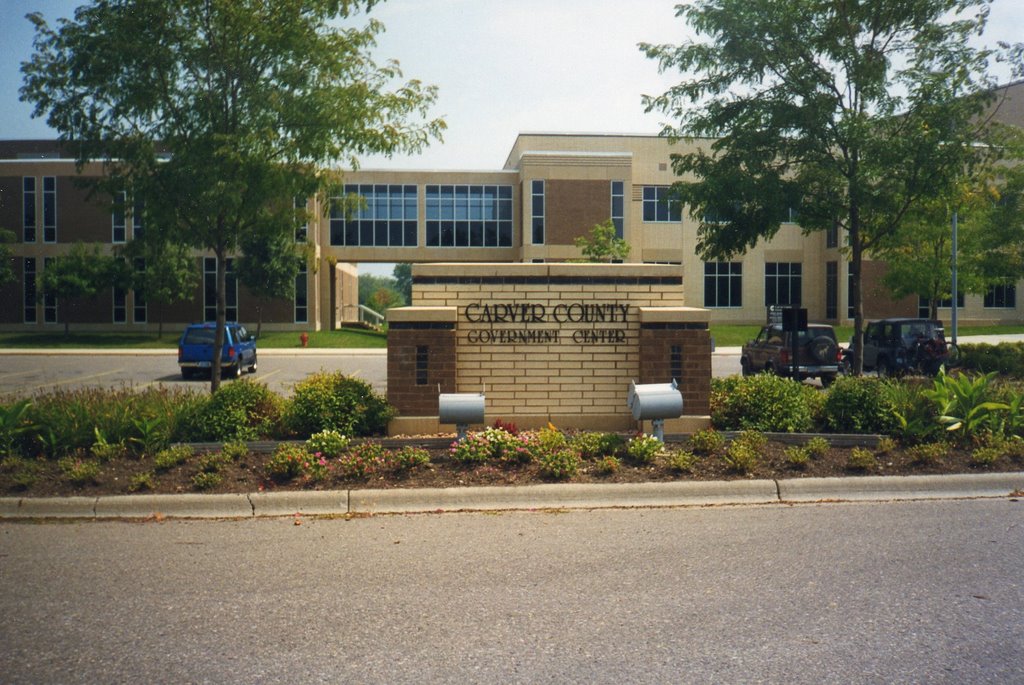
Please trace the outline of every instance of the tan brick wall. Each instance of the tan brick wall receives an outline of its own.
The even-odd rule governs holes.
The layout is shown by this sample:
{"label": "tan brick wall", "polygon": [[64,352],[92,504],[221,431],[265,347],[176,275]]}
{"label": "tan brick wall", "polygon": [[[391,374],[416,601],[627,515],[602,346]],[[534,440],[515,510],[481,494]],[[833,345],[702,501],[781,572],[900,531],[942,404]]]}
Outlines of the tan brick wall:
{"label": "tan brick wall", "polygon": [[[640,307],[682,307],[681,268],[666,266],[558,264],[518,265],[441,265],[414,265],[413,307],[454,307],[457,313],[457,392],[485,392],[488,419],[510,419],[518,415],[627,415],[626,394],[630,381],[641,377]],[[521,316],[525,305],[526,321],[493,321],[507,314],[504,307],[515,305]],[[599,318],[599,311],[614,320],[604,322],[567,319]],[[535,336],[539,342],[523,343],[516,336]],[[710,348],[708,344],[708,370],[710,374]]]}

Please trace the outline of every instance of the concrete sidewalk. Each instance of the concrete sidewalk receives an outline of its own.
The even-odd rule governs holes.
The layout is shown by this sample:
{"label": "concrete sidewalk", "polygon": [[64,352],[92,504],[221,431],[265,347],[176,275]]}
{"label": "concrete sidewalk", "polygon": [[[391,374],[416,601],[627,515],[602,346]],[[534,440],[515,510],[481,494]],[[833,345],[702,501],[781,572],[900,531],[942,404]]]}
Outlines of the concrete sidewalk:
{"label": "concrete sidewalk", "polygon": [[0,519],[73,519],[80,520],[168,518],[197,519],[231,519],[291,516],[295,515],[342,516],[469,511],[677,507],[724,505],[751,505],[832,502],[989,498],[1024,496],[1024,472],[934,476],[815,478],[778,480],[690,481],[625,484],[546,484],[516,487],[476,487],[433,489],[365,489],[330,491],[294,491],[224,494],[139,495],[48,498],[0,498]]}

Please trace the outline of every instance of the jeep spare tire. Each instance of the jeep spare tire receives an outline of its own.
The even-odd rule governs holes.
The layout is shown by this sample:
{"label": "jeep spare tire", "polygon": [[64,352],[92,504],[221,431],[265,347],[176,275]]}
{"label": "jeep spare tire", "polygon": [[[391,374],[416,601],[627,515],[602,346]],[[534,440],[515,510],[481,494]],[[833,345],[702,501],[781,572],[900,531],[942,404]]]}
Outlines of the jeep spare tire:
{"label": "jeep spare tire", "polygon": [[836,364],[838,348],[836,342],[829,337],[822,335],[811,341],[810,348],[810,352],[814,360],[821,364]]}

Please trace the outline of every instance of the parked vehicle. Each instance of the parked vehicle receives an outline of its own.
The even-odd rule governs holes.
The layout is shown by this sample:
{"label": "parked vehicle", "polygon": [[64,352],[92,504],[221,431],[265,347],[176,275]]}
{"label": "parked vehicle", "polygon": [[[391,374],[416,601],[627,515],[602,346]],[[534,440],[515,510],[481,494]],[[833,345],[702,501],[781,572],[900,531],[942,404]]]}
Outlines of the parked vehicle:
{"label": "parked vehicle", "polygon": [[[801,380],[809,378],[819,378],[823,386],[828,386],[834,381],[839,371],[840,352],[833,327],[826,324],[808,324],[807,330],[797,333],[797,371]],[[791,333],[784,331],[781,324],[769,324],[762,327],[756,339],[748,342],[742,348],[740,363],[743,376],[763,371],[793,378],[793,367]]]}
{"label": "parked vehicle", "polygon": [[[941,322],[922,318],[889,318],[869,323],[865,329],[863,359],[863,371],[876,371],[879,376],[894,376],[909,373],[935,375],[941,366],[952,367],[959,363],[959,349],[955,344],[946,342]],[[852,346],[843,353],[844,371],[850,371],[853,363]]]}
{"label": "parked vehicle", "polygon": [[[212,367],[214,342],[216,326],[214,322],[187,325],[179,340],[178,353],[178,362],[183,378],[188,379],[201,372],[208,372]],[[246,367],[253,374],[257,368],[257,353],[255,337],[240,323],[230,322],[225,325],[225,338],[221,353],[221,368],[223,376],[240,377]]]}

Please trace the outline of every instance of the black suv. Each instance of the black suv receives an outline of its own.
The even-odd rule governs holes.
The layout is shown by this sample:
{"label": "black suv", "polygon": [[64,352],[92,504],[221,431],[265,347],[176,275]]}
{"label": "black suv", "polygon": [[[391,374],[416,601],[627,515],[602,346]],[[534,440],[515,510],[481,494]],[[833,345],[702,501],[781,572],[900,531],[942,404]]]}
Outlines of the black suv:
{"label": "black suv", "polygon": [[[880,377],[915,372],[931,375],[936,374],[941,366],[955,366],[959,359],[959,351],[956,345],[946,342],[941,322],[922,318],[890,318],[868,323],[864,336],[863,369],[867,371],[875,370]],[[844,366],[848,369],[852,362],[852,349],[844,353]]]}
{"label": "black suv", "polygon": [[[811,323],[806,330],[798,333],[797,370],[801,379],[818,377],[823,386],[828,386],[834,381],[839,370],[839,348],[832,325]],[[785,332],[781,324],[770,324],[762,327],[756,339],[745,344],[742,349],[740,362],[743,375],[749,375],[760,372],[768,372],[789,377],[793,376],[791,333]]]}

